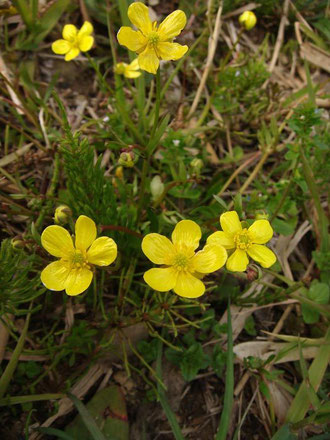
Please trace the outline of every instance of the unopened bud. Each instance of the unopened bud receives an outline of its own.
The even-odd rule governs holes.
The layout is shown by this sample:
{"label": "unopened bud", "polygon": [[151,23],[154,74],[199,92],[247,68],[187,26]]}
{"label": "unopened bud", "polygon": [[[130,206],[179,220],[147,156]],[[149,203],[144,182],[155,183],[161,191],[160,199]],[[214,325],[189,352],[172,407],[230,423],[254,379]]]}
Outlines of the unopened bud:
{"label": "unopened bud", "polygon": [[150,186],[150,190],[152,195],[152,199],[155,200],[156,200],[163,194],[164,190],[164,184],[163,184],[159,175],[155,175],[151,181]]}
{"label": "unopened bud", "polygon": [[123,172],[123,168],[122,166],[118,166],[115,171],[115,175],[118,179],[123,180],[124,175]]}
{"label": "unopened bud", "polygon": [[11,241],[11,246],[15,249],[23,249],[25,245],[24,241],[16,237],[14,237]]}
{"label": "unopened bud", "polygon": [[60,224],[66,224],[71,216],[72,215],[72,211],[71,210],[68,206],[64,205],[60,205],[60,206],[56,208],[54,216],[55,223]]}
{"label": "unopened bud", "polygon": [[250,30],[251,29],[256,25],[257,19],[255,14],[251,11],[246,11],[240,15],[239,18],[239,22],[246,30]]}
{"label": "unopened bud", "polygon": [[124,167],[132,168],[133,167],[135,163],[134,158],[135,157],[133,152],[122,152],[118,161],[118,164],[123,166]]}
{"label": "unopened bud", "polygon": [[194,158],[190,163],[191,168],[193,169],[194,173],[199,174],[201,170],[202,169],[204,164],[202,160],[203,159],[198,158]]}
{"label": "unopened bud", "polygon": [[121,63],[117,63],[114,69],[115,73],[121,75],[123,75],[125,71],[125,67],[128,65],[126,63],[120,62]]}
{"label": "unopened bud", "polygon": [[258,220],[267,220],[269,219],[269,215],[267,213],[263,212],[260,212],[256,214],[255,219]]}

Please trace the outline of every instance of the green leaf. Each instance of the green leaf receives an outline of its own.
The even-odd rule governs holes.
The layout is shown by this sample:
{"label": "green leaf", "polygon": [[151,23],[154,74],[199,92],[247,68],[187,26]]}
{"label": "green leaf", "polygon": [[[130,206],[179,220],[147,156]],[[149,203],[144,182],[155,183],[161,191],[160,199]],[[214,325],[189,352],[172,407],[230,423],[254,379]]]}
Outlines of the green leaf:
{"label": "green leaf", "polygon": [[280,428],[272,438],[271,440],[296,440],[297,438],[297,436],[291,433],[289,424],[285,424]]}
{"label": "green leaf", "polygon": [[206,368],[209,364],[209,358],[204,354],[202,346],[200,343],[196,342],[196,343],[190,346],[181,356],[180,366],[181,370],[183,376],[186,381],[190,381],[194,379],[200,370]]}
{"label": "green leaf", "polygon": [[307,297],[313,301],[316,302],[320,304],[327,304],[329,301],[330,294],[328,285],[324,283],[316,282],[317,283],[312,283],[309,290],[307,294]]}
{"label": "green leaf", "polygon": [[307,304],[302,304],[301,307],[303,318],[305,323],[308,324],[313,324],[318,322],[319,320],[320,315],[318,311],[310,308]]}

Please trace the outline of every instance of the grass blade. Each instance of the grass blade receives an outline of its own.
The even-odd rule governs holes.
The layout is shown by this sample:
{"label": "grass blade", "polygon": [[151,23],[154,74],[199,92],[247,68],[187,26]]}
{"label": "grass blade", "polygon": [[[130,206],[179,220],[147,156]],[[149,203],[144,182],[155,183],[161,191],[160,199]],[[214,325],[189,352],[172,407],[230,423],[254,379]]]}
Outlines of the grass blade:
{"label": "grass blade", "polygon": [[226,374],[226,378],[223,410],[221,416],[217,434],[216,435],[216,440],[225,440],[227,436],[230,421],[230,417],[232,410],[233,403],[234,381],[233,345],[232,326],[231,321],[230,302],[229,300],[228,305],[227,315],[228,331],[227,351]]}
{"label": "grass blade", "polygon": [[[176,440],[184,440],[183,436],[175,415],[169,405],[163,388],[160,385],[157,381],[157,388],[159,400],[162,407],[166,415],[173,432],[174,436]],[[156,366],[156,373],[160,380],[162,380],[162,370],[161,366],[162,362],[162,348],[163,344],[161,340],[158,340],[158,348]]]}
{"label": "grass blade", "polygon": [[68,396],[72,401],[81,415],[82,419],[91,435],[93,440],[106,440],[105,436],[103,434],[100,430],[93,418],[88,411],[82,402],[74,395],[70,393],[67,393]]}
{"label": "grass blade", "polygon": [[74,440],[71,436],[62,431],[58,429],[53,428],[39,427],[34,430],[43,434],[46,434],[54,436],[61,440]]}

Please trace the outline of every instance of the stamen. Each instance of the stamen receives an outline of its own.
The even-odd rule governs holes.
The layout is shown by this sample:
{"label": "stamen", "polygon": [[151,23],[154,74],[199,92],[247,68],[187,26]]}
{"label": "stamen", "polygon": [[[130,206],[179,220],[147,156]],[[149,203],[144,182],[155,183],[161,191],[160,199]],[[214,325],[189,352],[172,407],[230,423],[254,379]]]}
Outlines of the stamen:
{"label": "stamen", "polygon": [[159,36],[157,32],[153,31],[149,33],[148,38],[149,44],[153,45],[153,46],[157,45],[157,44],[159,40]]}
{"label": "stamen", "polygon": [[235,235],[234,239],[235,245],[236,243],[236,248],[243,250],[245,250],[249,248],[252,243],[251,239],[250,238],[248,230],[245,228],[239,233]]}
{"label": "stamen", "polygon": [[178,254],[174,257],[173,266],[175,266],[177,270],[182,271],[182,270],[186,270],[188,269],[187,265],[188,266],[189,259],[186,255],[182,254]]}

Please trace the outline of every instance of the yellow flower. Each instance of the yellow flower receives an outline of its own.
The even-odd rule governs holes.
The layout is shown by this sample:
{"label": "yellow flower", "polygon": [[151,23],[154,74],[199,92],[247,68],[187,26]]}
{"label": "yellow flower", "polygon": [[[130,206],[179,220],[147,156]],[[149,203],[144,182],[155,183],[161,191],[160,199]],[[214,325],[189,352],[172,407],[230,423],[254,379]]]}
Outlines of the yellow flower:
{"label": "yellow flower", "polygon": [[223,231],[218,231],[210,235],[207,240],[207,244],[218,244],[227,249],[235,249],[231,256],[227,259],[226,268],[231,271],[241,272],[245,271],[249,262],[247,254],[264,268],[268,268],[274,264],[276,260],[276,256],[270,249],[262,245],[269,241],[273,235],[273,231],[268,220],[257,220],[247,229],[243,229],[236,211],[230,211],[220,215],[220,223]]}
{"label": "yellow flower", "polygon": [[115,69],[115,73],[120,75],[124,75],[127,78],[135,78],[139,77],[142,73],[138,70],[140,69],[137,58],[134,60],[129,64],[122,62],[116,64]]}
{"label": "yellow flower", "polygon": [[191,298],[196,298],[202,295],[205,291],[205,284],[199,279],[201,275],[210,273],[219,269],[224,265],[227,258],[226,250],[221,246],[212,244],[206,245],[200,252],[194,253],[198,247],[201,236],[201,229],[194,221],[188,220],[183,220],[176,225],[172,235],[172,242],[166,237],[156,233],[152,233],[145,236],[142,242],[142,249],[144,253],[153,263],[164,265],[162,268],[154,268],[147,271],[144,275],[144,279],[149,286],[155,290],[160,291],[167,291],[173,289],[175,293],[182,297]]}
{"label": "yellow flower", "polygon": [[41,235],[41,242],[43,247],[52,255],[61,259],[49,264],[41,273],[41,280],[47,289],[57,291],[65,290],[68,295],[73,296],[80,294],[88,288],[92,280],[93,275],[92,268],[93,265],[106,266],[110,264],[116,259],[117,253],[117,247],[115,242],[111,238],[103,236],[96,239],[97,232],[95,222],[82,214],[77,220],[75,226],[75,246],[68,231],[62,227],[57,225],[53,225],[46,228]]}
{"label": "yellow flower", "polygon": [[255,15],[252,11],[246,11],[240,15],[239,18],[239,22],[246,30],[250,30],[251,29],[256,25],[257,19]]}
{"label": "yellow flower", "polygon": [[157,22],[151,22],[149,15],[148,9],[142,2],[133,2],[128,9],[128,16],[131,22],[139,29],[136,31],[129,27],[125,26],[121,27],[118,33],[117,37],[120,44],[125,46],[130,50],[139,54],[138,58],[138,62],[141,69],[156,75],[160,59],[167,60],[175,60],[179,59],[187,52],[188,48],[177,43],[173,43],[173,38],[180,34],[186,23],[186,16],[183,11],[177,10],[173,12],[157,27]]}
{"label": "yellow flower", "polygon": [[94,43],[94,39],[91,35],[93,32],[93,27],[91,23],[85,21],[83,25],[79,31],[74,25],[70,24],[65,25],[62,33],[63,39],[56,40],[52,45],[52,49],[54,53],[61,55],[65,55],[65,61],[69,61],[77,57],[80,53],[80,51],[85,52],[89,51],[92,47]]}

